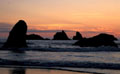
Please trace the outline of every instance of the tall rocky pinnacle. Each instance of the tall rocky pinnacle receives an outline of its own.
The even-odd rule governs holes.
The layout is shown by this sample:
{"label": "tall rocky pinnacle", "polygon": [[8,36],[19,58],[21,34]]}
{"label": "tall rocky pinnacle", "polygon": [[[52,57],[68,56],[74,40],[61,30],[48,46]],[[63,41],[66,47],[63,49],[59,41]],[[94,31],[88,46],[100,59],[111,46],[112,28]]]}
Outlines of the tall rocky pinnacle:
{"label": "tall rocky pinnacle", "polygon": [[7,40],[3,47],[6,48],[18,48],[27,47],[26,40],[26,39],[27,25],[24,20],[19,20],[15,25],[10,32]]}

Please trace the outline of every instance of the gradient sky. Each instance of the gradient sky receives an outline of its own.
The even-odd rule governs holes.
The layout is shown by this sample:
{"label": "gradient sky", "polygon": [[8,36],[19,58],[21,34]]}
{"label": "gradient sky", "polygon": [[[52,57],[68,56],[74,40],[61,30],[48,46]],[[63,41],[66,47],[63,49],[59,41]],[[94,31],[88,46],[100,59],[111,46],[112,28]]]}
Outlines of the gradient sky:
{"label": "gradient sky", "polygon": [[[78,31],[82,33],[84,37],[89,37],[103,32],[115,35],[115,36],[120,38],[120,0],[0,0],[0,36],[5,36],[9,32],[12,27],[18,20],[22,19],[26,21],[28,25],[29,30],[28,33],[36,33],[46,37],[52,37],[53,33],[59,30],[67,30],[69,36],[72,37],[72,35],[76,35],[74,31]],[[71,32],[72,31],[74,32]]]}

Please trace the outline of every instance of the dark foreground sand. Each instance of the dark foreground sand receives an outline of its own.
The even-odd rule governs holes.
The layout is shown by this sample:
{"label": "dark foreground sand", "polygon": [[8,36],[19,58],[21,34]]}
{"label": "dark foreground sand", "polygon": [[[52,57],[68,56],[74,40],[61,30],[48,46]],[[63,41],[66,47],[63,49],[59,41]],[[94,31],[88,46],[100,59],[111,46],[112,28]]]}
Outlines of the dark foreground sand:
{"label": "dark foreground sand", "polygon": [[46,69],[30,69],[26,68],[28,69],[18,68],[0,68],[0,74],[92,74],[94,73],[90,73],[76,72],[70,71],[60,70]]}

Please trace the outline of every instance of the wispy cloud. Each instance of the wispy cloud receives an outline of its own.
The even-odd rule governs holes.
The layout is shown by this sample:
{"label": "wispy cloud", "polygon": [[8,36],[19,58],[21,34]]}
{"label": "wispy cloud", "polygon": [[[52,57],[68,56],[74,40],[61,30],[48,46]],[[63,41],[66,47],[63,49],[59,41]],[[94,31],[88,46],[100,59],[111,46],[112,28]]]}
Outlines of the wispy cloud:
{"label": "wispy cloud", "polygon": [[[47,33],[54,32],[61,32],[62,30],[28,30],[28,32],[49,32]],[[76,31],[68,30],[64,30],[66,32],[74,32]]]}
{"label": "wispy cloud", "polygon": [[81,31],[84,33],[96,34],[97,33],[103,33],[99,31]]}
{"label": "wispy cloud", "polygon": [[12,26],[13,25],[6,23],[2,23],[1,21],[0,26],[0,32],[9,32]]}

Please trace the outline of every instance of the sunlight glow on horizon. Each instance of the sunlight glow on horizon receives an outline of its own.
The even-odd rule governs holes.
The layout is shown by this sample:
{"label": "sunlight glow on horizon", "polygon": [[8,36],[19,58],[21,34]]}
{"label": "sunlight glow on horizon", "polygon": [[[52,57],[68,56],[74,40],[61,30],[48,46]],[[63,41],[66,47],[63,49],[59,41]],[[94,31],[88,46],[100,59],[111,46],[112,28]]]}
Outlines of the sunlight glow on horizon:
{"label": "sunlight glow on horizon", "polygon": [[[33,29],[34,30],[69,30],[82,32],[83,35],[88,37],[91,36],[101,33],[103,33],[103,32],[112,34],[118,37],[120,37],[120,9],[120,0],[58,0],[60,1],[56,0],[14,0],[16,1],[10,0],[0,0],[0,11],[1,9],[0,16],[0,23],[4,23],[12,24],[12,27],[18,20],[22,19],[26,21],[28,25],[29,30]],[[46,34],[48,35],[47,38],[49,35],[51,36],[50,34]],[[2,26],[1,28],[3,28]],[[0,24],[1,25],[3,24]],[[6,26],[7,28],[7,25]],[[92,33],[93,32],[95,33]]]}

